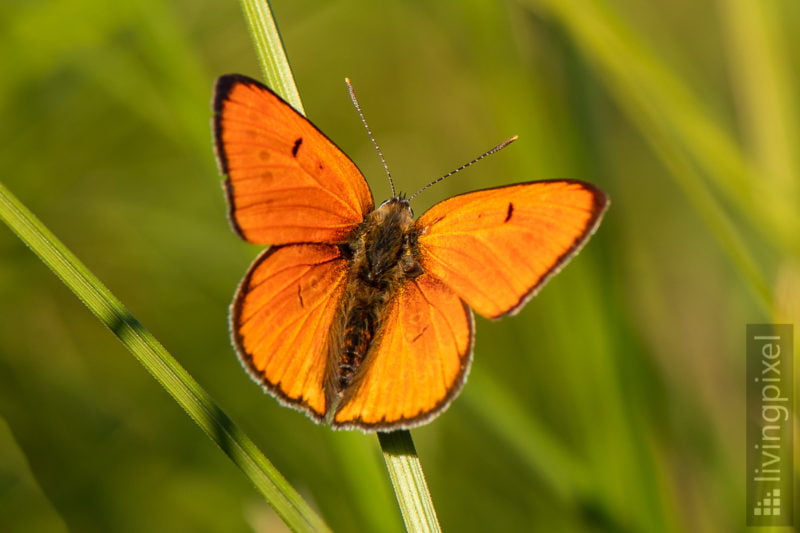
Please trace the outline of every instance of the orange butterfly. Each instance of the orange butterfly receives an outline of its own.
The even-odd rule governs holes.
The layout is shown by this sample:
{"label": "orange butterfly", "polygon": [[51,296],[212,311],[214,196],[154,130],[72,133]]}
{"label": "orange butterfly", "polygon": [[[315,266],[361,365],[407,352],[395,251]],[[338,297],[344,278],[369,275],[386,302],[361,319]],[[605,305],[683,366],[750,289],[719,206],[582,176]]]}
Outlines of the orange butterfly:
{"label": "orange butterfly", "polygon": [[214,102],[214,127],[218,160],[224,174],[232,226],[246,242],[273,245],[255,260],[236,292],[230,319],[233,340],[241,360],[250,375],[278,400],[336,428],[357,428],[367,431],[407,428],[426,423],[445,409],[464,385],[473,347],[473,311],[492,319],[517,312],[555,272],[581,248],[598,224],[608,203],[606,195],[591,184],[570,180],[528,182],[462,194],[435,205],[415,221],[408,200],[401,196],[388,199],[375,210],[369,186],[355,164],[323,133],[263,84],[241,75],[225,75],[217,81]]}

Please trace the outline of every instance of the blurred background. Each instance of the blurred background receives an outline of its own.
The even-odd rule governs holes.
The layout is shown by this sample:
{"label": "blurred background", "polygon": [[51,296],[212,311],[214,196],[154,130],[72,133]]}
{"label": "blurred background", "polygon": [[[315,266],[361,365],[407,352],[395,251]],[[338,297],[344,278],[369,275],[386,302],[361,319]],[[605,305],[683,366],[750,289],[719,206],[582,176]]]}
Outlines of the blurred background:
{"label": "blurred background", "polygon": [[[463,393],[434,424],[412,431],[444,531],[744,531],[744,341],[747,322],[800,322],[799,51],[791,36],[800,34],[800,4],[794,2],[655,0],[398,2],[277,0],[272,5],[308,116],[359,164],[379,202],[389,194],[382,168],[346,94],[343,78],[349,75],[401,191],[414,190],[516,133],[519,142],[429,190],[413,205],[417,213],[453,194],[526,180],[577,177],[607,190],[613,202],[599,230],[580,255],[516,316],[495,323],[478,318],[473,370]],[[237,284],[260,249],[242,242],[231,232],[212,150],[210,100],[214,78],[230,71],[261,78],[239,4],[235,0],[189,1],[13,0],[0,3],[0,178],[115,293],[220,404],[336,531],[399,531],[403,527],[374,435],[330,432],[265,395],[243,372],[228,341],[227,309]],[[0,531],[281,531],[284,526],[242,475],[119,343],[5,226],[0,228]]]}

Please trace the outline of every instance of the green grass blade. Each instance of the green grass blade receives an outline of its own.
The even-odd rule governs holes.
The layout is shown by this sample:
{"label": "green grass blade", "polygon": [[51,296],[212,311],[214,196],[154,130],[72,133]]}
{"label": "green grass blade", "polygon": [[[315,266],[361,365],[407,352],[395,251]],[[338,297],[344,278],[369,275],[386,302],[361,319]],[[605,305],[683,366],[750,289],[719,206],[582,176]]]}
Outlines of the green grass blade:
{"label": "green grass blade", "polygon": [[120,340],[197,424],[231,459],[246,475],[288,525],[295,531],[328,531],[325,524],[248,438],[152,335],[136,320],[119,300],[0,182],[0,217],[19,237]]}
{"label": "green grass blade", "polygon": [[241,0],[243,10],[265,79],[266,83],[301,113],[305,114],[302,104],[282,42],[268,2],[264,0]]}
{"label": "green grass blade", "polygon": [[407,531],[422,532],[437,532],[441,531],[431,497],[425,479],[424,474],[409,431],[405,429],[389,433],[379,432],[378,436],[384,455],[386,463],[398,501]]}

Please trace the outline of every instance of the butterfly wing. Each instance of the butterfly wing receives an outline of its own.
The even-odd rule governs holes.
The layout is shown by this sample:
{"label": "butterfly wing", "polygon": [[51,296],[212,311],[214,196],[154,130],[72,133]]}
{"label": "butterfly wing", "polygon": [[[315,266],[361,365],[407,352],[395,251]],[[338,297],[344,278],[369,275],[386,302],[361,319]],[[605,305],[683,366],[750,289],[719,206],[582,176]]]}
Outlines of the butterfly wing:
{"label": "butterfly wing", "polygon": [[421,265],[424,270],[443,282],[480,314],[492,318],[517,312],[553,274],[577,252],[597,226],[608,203],[606,195],[591,184],[569,180],[532,182],[472,192],[450,198],[434,206],[420,217],[417,223],[420,233]]}
{"label": "butterfly wing", "polygon": [[310,122],[263,84],[241,75],[225,75],[217,80],[214,99],[214,126],[217,155],[222,172],[227,175],[226,186],[232,223],[237,232],[247,241],[259,244],[282,244],[302,242],[342,242],[349,231],[356,227],[373,208],[373,201],[367,183],[354,163],[331,141]]}
{"label": "butterfly wing", "polygon": [[332,421],[332,426],[339,428],[358,428],[369,431],[408,428],[423,423],[443,410],[458,393],[466,378],[472,353],[473,331],[472,313],[459,297],[439,280],[427,274],[406,283],[390,303],[376,347],[367,356],[364,372],[343,399]]}
{"label": "butterfly wing", "polygon": [[284,403],[304,411],[317,421],[323,421],[326,409],[323,381],[328,355],[327,338],[345,284],[347,265],[336,246],[321,244],[273,246],[256,259],[238,289],[231,311],[231,329],[240,359],[255,381]]}

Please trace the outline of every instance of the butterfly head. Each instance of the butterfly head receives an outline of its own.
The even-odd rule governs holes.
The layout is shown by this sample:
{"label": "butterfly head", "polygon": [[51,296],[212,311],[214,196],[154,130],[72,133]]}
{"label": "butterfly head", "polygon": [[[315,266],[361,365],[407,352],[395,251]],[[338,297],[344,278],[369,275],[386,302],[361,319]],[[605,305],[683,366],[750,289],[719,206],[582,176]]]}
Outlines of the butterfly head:
{"label": "butterfly head", "polygon": [[400,194],[384,201],[380,205],[376,210],[376,213],[381,212],[387,213],[392,212],[404,212],[413,220],[413,211],[410,205],[410,201],[406,197],[404,193],[400,193]]}

